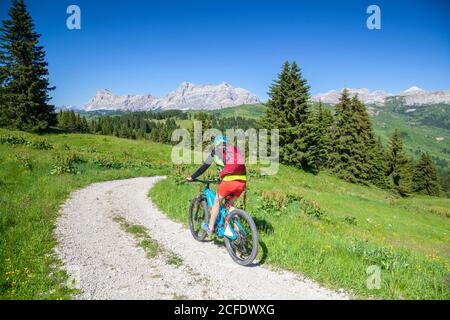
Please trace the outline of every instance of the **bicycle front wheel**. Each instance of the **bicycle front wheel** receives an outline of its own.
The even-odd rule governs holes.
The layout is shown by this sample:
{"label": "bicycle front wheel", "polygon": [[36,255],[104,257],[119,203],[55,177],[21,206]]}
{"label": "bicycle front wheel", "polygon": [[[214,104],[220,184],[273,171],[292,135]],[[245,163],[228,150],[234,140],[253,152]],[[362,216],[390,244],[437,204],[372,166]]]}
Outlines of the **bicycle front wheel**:
{"label": "bicycle front wheel", "polygon": [[207,235],[205,231],[201,227],[202,223],[208,220],[208,212],[206,208],[206,203],[197,197],[191,201],[189,209],[189,225],[192,236],[198,241],[203,241]]}
{"label": "bicycle front wheel", "polygon": [[237,235],[236,239],[231,239],[225,236],[224,239],[227,250],[234,261],[239,264],[245,266],[251,264],[257,256],[258,250],[259,238],[256,226],[251,216],[243,210],[235,210],[228,215],[228,220],[230,223],[230,227],[233,228]]}

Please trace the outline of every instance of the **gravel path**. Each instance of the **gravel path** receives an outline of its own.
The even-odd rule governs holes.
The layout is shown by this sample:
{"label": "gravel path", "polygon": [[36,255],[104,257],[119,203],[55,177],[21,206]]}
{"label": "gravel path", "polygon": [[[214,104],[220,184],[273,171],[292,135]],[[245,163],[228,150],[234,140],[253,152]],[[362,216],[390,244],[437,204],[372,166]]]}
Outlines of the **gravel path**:
{"label": "gravel path", "polygon": [[[74,298],[81,299],[272,299],[348,299],[345,294],[330,291],[309,280],[291,272],[271,270],[264,266],[242,267],[232,261],[224,247],[218,246],[210,242],[200,243],[194,240],[189,231],[180,224],[170,220],[153,205],[147,196],[150,188],[163,177],[151,177],[106,182],[93,184],[72,194],[61,210],[55,233],[59,243],[56,252],[63,263],[63,267],[72,275],[72,282],[82,292]],[[145,226],[149,236],[159,244],[160,250],[156,257],[149,258],[133,234],[127,233],[118,221],[118,217],[131,225],[135,224]],[[178,257],[178,263],[169,260],[169,257]]]}

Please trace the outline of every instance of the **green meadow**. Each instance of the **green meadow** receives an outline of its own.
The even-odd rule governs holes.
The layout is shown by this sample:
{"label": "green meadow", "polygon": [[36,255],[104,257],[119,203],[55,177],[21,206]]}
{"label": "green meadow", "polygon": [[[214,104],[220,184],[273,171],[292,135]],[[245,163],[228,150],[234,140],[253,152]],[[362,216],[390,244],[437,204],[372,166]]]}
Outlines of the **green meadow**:
{"label": "green meadow", "polygon": [[[273,176],[261,176],[258,167],[250,167],[248,190],[239,205],[251,213],[257,224],[261,237],[259,262],[267,266],[291,270],[309,277],[333,289],[343,289],[356,298],[417,299],[449,299],[450,253],[450,199],[415,195],[407,198],[401,198],[390,192],[373,187],[346,183],[324,172],[315,175],[282,165],[279,173]],[[53,251],[56,243],[53,233],[58,210],[71,192],[94,182],[142,176],[167,175],[169,179],[159,182],[150,193],[152,199],[170,218],[187,225],[189,200],[198,192],[199,185],[184,183],[183,178],[192,173],[196,166],[177,166],[170,163],[170,146],[144,141],[137,141],[87,134],[53,134],[37,135],[0,129],[0,299],[69,299],[72,292],[66,285],[66,275],[58,268],[59,264]],[[381,273],[380,289],[367,288],[368,266],[379,266]],[[216,175],[215,168],[210,168],[210,175]]]}
{"label": "green meadow", "polygon": [[[261,243],[259,259],[263,264],[271,265],[301,273],[334,289],[344,289],[357,298],[414,299],[449,299],[450,295],[448,279],[450,275],[450,199],[419,196],[403,199],[389,192],[372,187],[349,184],[325,173],[316,176],[296,169],[282,166],[277,176],[261,176],[254,167],[251,172],[246,199],[239,203],[255,218],[261,237]],[[168,179],[159,183],[150,192],[151,199],[170,217],[187,225],[187,208],[189,200],[198,193],[198,186],[182,183],[182,176],[191,173],[187,167]],[[377,265],[381,271],[381,286],[378,290],[367,288],[368,266]],[[177,194],[176,200],[172,195]]]}
{"label": "green meadow", "polygon": [[58,211],[61,205],[68,197],[71,192],[94,182],[168,173],[169,146],[143,141],[134,141],[102,136],[75,134],[51,134],[39,136],[0,129],[0,288],[0,299],[68,299],[71,292],[65,284],[66,275],[57,268],[59,264],[53,252],[56,243],[53,232]]}

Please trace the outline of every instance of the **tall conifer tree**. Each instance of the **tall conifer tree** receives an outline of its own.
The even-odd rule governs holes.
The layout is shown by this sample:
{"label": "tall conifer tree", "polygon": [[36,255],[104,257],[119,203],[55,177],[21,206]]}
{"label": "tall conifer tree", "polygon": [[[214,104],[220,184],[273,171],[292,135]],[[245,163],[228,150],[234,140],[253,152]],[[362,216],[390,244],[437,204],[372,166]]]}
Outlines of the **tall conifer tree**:
{"label": "tall conifer tree", "polygon": [[387,154],[386,174],[388,177],[392,186],[403,196],[407,196],[412,190],[412,166],[411,162],[405,155],[403,149],[403,144],[400,136],[400,132],[397,128],[390,140],[390,145]]}
{"label": "tall conifer tree", "polygon": [[359,142],[356,125],[356,119],[351,98],[347,89],[344,89],[341,95],[339,103],[335,107],[336,112],[334,124],[332,128],[331,138],[332,144],[332,151],[330,155],[329,165],[332,172],[333,172],[339,177],[350,182],[361,182],[360,178],[361,166],[359,155],[354,150],[359,146]]}
{"label": "tall conifer tree", "polygon": [[431,157],[426,153],[422,153],[421,157],[418,163],[414,166],[413,183],[413,191],[423,193],[429,195],[438,196],[440,193],[440,188],[436,168],[432,161]]}
{"label": "tall conifer tree", "polygon": [[381,188],[389,188],[389,182],[387,177],[385,173],[387,169],[386,164],[386,152],[384,148],[380,138],[378,138],[375,142],[371,153],[369,177],[370,182],[377,186]]}
{"label": "tall conifer tree", "polygon": [[331,153],[331,131],[334,119],[332,114],[330,110],[323,107],[322,103],[319,103],[318,109],[315,115],[314,119],[316,122],[318,133],[320,140],[319,144],[320,148],[320,152],[321,156],[319,158],[319,165],[321,169],[327,166],[329,158],[329,154]]}
{"label": "tall conifer tree", "polygon": [[287,125],[288,127],[286,116],[286,101],[289,93],[290,75],[290,64],[287,60],[283,65],[281,71],[278,75],[278,79],[275,80],[270,87],[268,93],[269,99],[266,105],[267,109],[265,115],[260,122],[259,126],[266,129],[280,129],[280,146],[285,145],[285,132]]}
{"label": "tall conifer tree", "polygon": [[310,111],[309,92],[309,87],[306,80],[302,76],[301,71],[296,63],[285,62],[278,77],[271,86],[268,94],[270,98],[267,104],[267,110],[265,115],[260,123],[260,127],[268,129],[279,129],[280,137],[280,159],[285,163],[293,165],[310,171],[317,172],[324,157],[324,152],[321,148],[321,137],[318,129],[317,122]]}
{"label": "tall conifer tree", "polygon": [[309,87],[306,80],[303,77],[300,70],[294,61],[291,65],[290,74],[289,93],[287,97],[285,111],[287,123],[287,127],[285,131],[285,142],[282,155],[285,162],[312,172],[317,172],[324,158],[324,152],[317,120],[314,116],[310,109],[310,104]]}
{"label": "tall conifer tree", "polygon": [[0,125],[13,127],[23,130],[38,131],[46,129],[50,126],[56,124],[56,116],[53,106],[49,105],[50,98],[48,94],[53,88],[49,86],[47,63],[45,59],[45,52],[43,47],[38,44],[40,35],[34,31],[34,24],[23,0],[13,0],[9,13],[9,19],[3,21],[0,39],[0,84],[2,88],[0,92]]}

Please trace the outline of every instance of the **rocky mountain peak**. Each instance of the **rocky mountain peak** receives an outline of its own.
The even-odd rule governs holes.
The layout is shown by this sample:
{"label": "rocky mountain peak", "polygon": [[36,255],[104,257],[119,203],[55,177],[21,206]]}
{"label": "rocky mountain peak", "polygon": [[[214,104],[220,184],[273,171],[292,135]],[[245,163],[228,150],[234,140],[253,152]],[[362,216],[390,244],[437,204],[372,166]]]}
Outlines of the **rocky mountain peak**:
{"label": "rocky mountain peak", "polygon": [[400,93],[399,95],[406,95],[422,93],[426,93],[426,91],[416,86],[413,86],[409,88]]}
{"label": "rocky mountain peak", "polygon": [[260,103],[259,98],[247,90],[240,88],[235,88],[225,82],[218,85],[208,84],[210,85],[198,85],[188,82],[184,82],[174,91],[169,93],[162,98],[158,98],[150,94],[140,95],[131,95],[117,96],[108,90],[99,90],[96,94],[84,108],[87,111],[100,110],[104,109],[109,110],[132,110],[130,111],[161,109],[217,109],[245,104],[253,104]]}
{"label": "rocky mountain peak", "polygon": [[[413,86],[397,94],[392,94],[382,90],[377,90],[371,91],[366,88],[352,89],[347,89],[352,97],[357,94],[360,100],[367,104],[373,104],[379,106],[385,105],[387,99],[393,99],[397,98],[402,99],[403,103],[408,106],[418,106],[427,104],[446,103],[450,103],[450,90],[428,92],[416,86]],[[331,90],[325,93],[320,93],[312,97],[312,101],[334,104],[339,103],[340,92],[335,90]]]}

